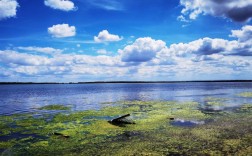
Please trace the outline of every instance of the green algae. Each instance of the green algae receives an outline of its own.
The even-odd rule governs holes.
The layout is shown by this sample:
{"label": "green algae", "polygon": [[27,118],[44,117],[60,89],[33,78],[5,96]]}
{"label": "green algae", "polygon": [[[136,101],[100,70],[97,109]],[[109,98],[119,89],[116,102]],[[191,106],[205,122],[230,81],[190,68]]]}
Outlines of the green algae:
{"label": "green algae", "polygon": [[238,111],[243,112],[252,112],[252,104],[243,104],[239,109],[238,107]]}
{"label": "green algae", "polygon": [[63,105],[58,104],[54,104],[52,105],[47,105],[39,108],[39,110],[70,110],[71,108],[71,107]]}
{"label": "green algae", "polygon": [[[251,113],[245,113],[241,111],[237,113],[228,114],[224,116],[218,116],[206,114],[199,109],[199,103],[195,102],[156,101],[119,101],[121,102],[109,103],[114,106],[107,106],[97,111],[93,110],[75,112],[59,113],[52,116],[43,115],[39,118],[35,118],[33,114],[21,116],[0,117],[0,120],[5,122],[0,124],[1,128],[7,132],[2,135],[10,135],[15,132],[19,132],[28,135],[18,139],[14,140],[9,140],[0,142],[0,149],[7,149],[11,147],[15,155],[229,155],[249,153],[251,150],[252,136],[250,135],[251,131],[252,117]],[[199,125],[193,128],[171,126],[170,121],[170,117],[188,120],[214,120],[207,124]],[[137,123],[133,125],[127,125],[120,127],[111,124],[107,121],[128,113],[132,115],[129,117]],[[70,136],[68,138],[57,135],[55,133]],[[13,125],[13,128],[8,127],[9,124]],[[30,136],[36,134],[35,138]],[[246,107],[251,108],[246,105],[241,107]]]}
{"label": "green algae", "polygon": [[217,101],[208,101],[206,104],[206,105],[211,106],[224,106],[226,105],[221,102]]}
{"label": "green algae", "polygon": [[207,97],[206,96],[205,101],[215,101],[224,102],[229,99],[225,98],[215,97],[209,97],[211,96]]}
{"label": "green algae", "polygon": [[0,149],[7,149],[13,146],[17,143],[15,139],[11,140],[9,140],[5,142],[4,141],[0,141]]}
{"label": "green algae", "polygon": [[[239,114],[237,115],[230,115],[208,125],[203,125],[199,127],[193,128],[188,129],[171,127],[147,132],[141,136],[131,137],[130,140],[123,140],[116,142],[109,142],[112,146],[116,153],[111,155],[140,155],[144,154],[155,155],[221,155],[234,155],[237,153],[247,153],[249,152],[252,139],[251,135],[247,135],[252,129],[249,125],[251,124],[251,121],[244,126],[244,122],[239,122],[251,118],[251,116],[242,116]],[[108,152],[105,148],[100,150],[102,152]],[[235,133],[228,134],[233,131]],[[246,133],[240,132],[242,131],[248,132]]]}
{"label": "green algae", "polygon": [[42,119],[38,119],[31,117],[28,118],[20,120],[16,120],[15,122],[17,126],[27,127],[31,126],[35,126],[44,125],[45,123],[44,119],[40,118]]}
{"label": "green algae", "polygon": [[238,95],[238,96],[243,97],[250,97],[248,98],[252,97],[252,92],[243,92],[239,94]]}
{"label": "green algae", "polygon": [[198,109],[198,103],[194,102],[185,102],[187,103],[182,103],[180,107],[174,111],[173,110],[172,115],[176,117],[177,118],[179,118],[189,120],[202,120],[210,118],[210,116],[204,113]]}
{"label": "green algae", "polygon": [[204,106],[205,107],[206,107],[215,108],[213,107],[217,108],[226,106],[225,101],[228,99],[213,97],[207,97],[203,100],[205,101]]}

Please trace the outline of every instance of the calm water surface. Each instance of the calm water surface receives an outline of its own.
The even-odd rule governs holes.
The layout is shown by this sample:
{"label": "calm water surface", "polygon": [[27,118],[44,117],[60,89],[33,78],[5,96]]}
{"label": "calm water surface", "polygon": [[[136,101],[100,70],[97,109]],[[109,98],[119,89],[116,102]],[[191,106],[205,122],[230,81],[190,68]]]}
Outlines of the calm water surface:
{"label": "calm water surface", "polygon": [[0,85],[0,115],[8,115],[18,113],[22,113],[38,111],[37,108],[46,105],[56,104],[71,105],[73,111],[95,109],[99,109],[104,106],[103,102],[114,102],[124,100],[141,100],[145,101],[150,100],[185,101],[196,101],[203,105],[207,97],[224,98],[226,107],[232,107],[247,103],[252,103],[252,98],[243,98],[236,95],[242,92],[252,92],[252,82],[192,82],[190,83],[175,83],[135,84],[129,84],[125,83],[121,84],[48,84],[38,84]]}

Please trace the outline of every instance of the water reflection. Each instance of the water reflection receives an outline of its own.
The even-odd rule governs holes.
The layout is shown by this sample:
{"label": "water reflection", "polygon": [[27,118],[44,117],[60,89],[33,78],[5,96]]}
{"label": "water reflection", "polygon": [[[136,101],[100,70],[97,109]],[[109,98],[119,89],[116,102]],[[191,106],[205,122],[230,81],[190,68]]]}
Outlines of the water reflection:
{"label": "water reflection", "polygon": [[202,125],[205,124],[205,121],[201,121],[191,120],[178,119],[174,119],[176,120],[171,121],[171,125],[175,126],[184,127],[194,127],[198,125]]}
{"label": "water reflection", "polygon": [[101,103],[130,100],[140,100],[147,101],[152,100],[185,101],[195,101],[200,103],[200,105],[205,105],[206,99],[208,97],[220,98],[225,99],[223,107],[225,108],[240,105],[247,103],[252,103],[252,98],[248,98],[238,97],[237,94],[244,92],[252,92],[252,83],[238,82],[233,83],[229,82],[207,83],[180,83],[158,84],[53,84],[35,85],[37,84],[29,85],[0,85],[0,114],[6,115],[16,113],[29,112],[33,112],[39,107],[51,104],[55,104],[72,105],[73,111],[80,110],[99,109],[105,106]]}

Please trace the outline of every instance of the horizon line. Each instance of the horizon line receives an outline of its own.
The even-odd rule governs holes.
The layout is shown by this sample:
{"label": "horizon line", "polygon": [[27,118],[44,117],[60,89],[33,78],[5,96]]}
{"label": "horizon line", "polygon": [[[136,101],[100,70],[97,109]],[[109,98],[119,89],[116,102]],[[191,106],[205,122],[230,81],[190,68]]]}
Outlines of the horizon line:
{"label": "horizon line", "polygon": [[0,84],[88,84],[95,83],[99,84],[104,83],[178,83],[195,82],[252,82],[252,80],[181,80],[179,81],[91,81],[75,82],[0,82]]}

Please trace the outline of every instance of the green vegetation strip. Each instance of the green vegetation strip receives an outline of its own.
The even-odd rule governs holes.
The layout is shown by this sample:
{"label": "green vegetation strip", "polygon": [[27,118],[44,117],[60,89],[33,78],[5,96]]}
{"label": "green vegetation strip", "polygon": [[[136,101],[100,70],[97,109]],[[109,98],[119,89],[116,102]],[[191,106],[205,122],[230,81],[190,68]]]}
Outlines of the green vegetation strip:
{"label": "green vegetation strip", "polygon": [[[110,103],[114,106],[106,106],[98,111],[91,110],[87,111],[60,113],[53,115],[44,114],[36,118],[34,114],[22,114],[10,116],[0,116],[0,151],[2,151],[2,155],[247,155],[252,153],[252,109],[251,104],[246,104],[239,108],[233,113],[206,114],[198,109],[200,104],[196,102],[183,102],[183,103],[172,101],[119,101],[121,102]],[[130,118],[137,124],[130,124],[122,127],[111,124],[107,121],[125,114],[131,114]],[[171,124],[173,118],[188,121],[213,121],[206,124],[197,125],[194,127],[178,127]]]}
{"label": "green vegetation strip", "polygon": [[47,105],[40,108],[38,109],[41,110],[70,110],[71,108],[71,107],[58,104],[54,104],[56,105]]}
{"label": "green vegetation strip", "polygon": [[252,97],[252,92],[245,92],[238,94],[238,96],[245,97]]}

